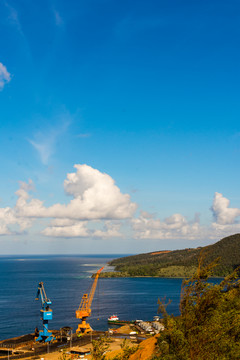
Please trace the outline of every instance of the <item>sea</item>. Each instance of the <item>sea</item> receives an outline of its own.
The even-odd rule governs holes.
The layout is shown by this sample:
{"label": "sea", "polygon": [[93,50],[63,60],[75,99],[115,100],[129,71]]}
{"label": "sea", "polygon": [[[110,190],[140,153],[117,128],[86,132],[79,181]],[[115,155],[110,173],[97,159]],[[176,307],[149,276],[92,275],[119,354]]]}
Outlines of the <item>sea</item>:
{"label": "sea", "polygon": [[[6,339],[26,334],[33,333],[36,327],[42,329],[42,323],[40,317],[41,302],[35,300],[39,281],[43,282],[47,296],[52,302],[53,320],[49,322],[49,329],[59,329],[64,326],[71,326],[75,333],[79,319],[75,319],[75,312],[78,308],[83,294],[89,292],[93,282],[91,275],[103,266],[104,270],[112,270],[108,265],[109,261],[121,255],[97,255],[45,256],[0,256],[0,340]],[[100,278],[96,290],[92,305],[92,314],[88,321],[94,330],[108,330],[107,320],[109,316],[116,315],[123,320],[152,320],[158,310],[158,298],[172,301],[167,308],[169,314],[179,315],[179,307],[182,279],[158,278]]]}

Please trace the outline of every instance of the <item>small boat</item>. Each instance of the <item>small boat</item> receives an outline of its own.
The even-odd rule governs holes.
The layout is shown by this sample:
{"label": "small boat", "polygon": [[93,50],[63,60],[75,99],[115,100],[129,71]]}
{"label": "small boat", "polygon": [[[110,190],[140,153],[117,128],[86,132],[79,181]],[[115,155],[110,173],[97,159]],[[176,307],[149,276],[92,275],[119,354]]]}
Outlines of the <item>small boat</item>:
{"label": "small boat", "polygon": [[119,319],[117,315],[113,315],[109,317],[108,320],[109,322],[118,321]]}
{"label": "small boat", "polygon": [[117,315],[113,315],[108,318],[108,323],[110,323],[116,325],[121,325],[134,324],[134,321],[123,320],[119,320],[118,316]]}

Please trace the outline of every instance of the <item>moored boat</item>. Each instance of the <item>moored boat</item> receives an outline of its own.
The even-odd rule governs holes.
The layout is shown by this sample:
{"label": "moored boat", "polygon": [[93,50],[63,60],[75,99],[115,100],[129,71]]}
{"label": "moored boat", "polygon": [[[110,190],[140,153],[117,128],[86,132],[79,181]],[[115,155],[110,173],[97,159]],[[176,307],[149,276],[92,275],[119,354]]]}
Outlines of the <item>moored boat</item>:
{"label": "moored boat", "polygon": [[118,316],[116,315],[112,315],[108,318],[108,322],[117,321],[119,320]]}
{"label": "moored boat", "polygon": [[119,325],[134,324],[134,321],[123,320],[119,320],[119,319],[117,315],[113,315],[108,318],[108,323],[115,324],[115,325]]}

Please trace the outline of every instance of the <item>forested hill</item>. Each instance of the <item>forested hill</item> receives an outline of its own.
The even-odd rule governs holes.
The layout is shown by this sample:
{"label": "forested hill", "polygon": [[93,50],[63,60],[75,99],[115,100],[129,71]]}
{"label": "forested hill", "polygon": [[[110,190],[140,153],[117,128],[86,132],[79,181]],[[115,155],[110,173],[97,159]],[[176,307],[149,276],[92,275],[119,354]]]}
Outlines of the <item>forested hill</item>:
{"label": "forested hill", "polygon": [[236,235],[229,236],[212,245],[192,249],[189,248],[181,250],[167,251],[159,251],[115,259],[108,264],[115,267],[115,272],[107,273],[102,273],[102,277],[129,277],[146,276],[169,277],[183,277],[192,275],[196,271],[199,256],[202,250],[206,256],[206,262],[209,262],[219,257],[220,257],[220,261],[219,266],[216,267],[214,274],[216,276],[225,276],[232,272],[237,267],[240,265],[240,234],[234,234]]}

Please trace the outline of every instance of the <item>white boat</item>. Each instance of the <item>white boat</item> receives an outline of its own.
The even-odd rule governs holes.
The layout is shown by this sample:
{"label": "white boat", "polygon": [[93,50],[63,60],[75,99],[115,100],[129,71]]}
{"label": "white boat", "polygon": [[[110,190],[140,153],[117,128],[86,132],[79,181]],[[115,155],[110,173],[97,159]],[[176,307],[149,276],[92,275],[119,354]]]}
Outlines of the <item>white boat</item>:
{"label": "white boat", "polygon": [[118,321],[119,319],[117,315],[113,315],[109,317],[108,320],[109,321]]}

